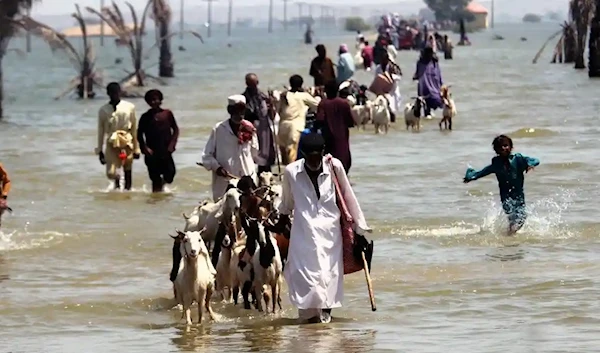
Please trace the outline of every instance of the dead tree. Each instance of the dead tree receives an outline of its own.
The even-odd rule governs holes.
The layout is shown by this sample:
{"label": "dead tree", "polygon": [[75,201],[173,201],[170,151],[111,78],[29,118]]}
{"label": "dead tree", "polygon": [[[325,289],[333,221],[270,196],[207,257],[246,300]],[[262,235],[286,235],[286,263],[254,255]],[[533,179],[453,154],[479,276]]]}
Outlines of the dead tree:
{"label": "dead tree", "polygon": [[93,98],[95,95],[93,89],[95,85],[102,88],[102,77],[96,69],[96,60],[92,42],[88,38],[86,22],[81,13],[79,6],[75,5],[77,11],[71,15],[77,22],[80,27],[82,34],[82,47],[79,52],[75,47],[66,37],[56,30],[29,17],[25,17],[20,21],[22,26],[30,33],[39,37],[49,44],[53,53],[59,50],[67,54],[69,60],[77,71],[78,75],[71,80],[67,89],[54,99],[60,99],[74,90],[81,99]]}

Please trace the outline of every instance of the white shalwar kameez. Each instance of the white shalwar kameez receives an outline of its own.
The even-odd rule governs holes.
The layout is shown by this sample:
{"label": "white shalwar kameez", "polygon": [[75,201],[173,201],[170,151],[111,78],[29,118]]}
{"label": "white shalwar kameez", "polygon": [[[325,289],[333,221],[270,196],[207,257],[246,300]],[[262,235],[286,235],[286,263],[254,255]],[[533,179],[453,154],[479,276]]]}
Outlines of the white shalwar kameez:
{"label": "white shalwar kameez", "polygon": [[[394,83],[393,87],[390,93],[384,95],[389,103],[391,112],[397,116],[403,110],[402,105],[402,96],[400,90],[400,86],[401,76],[396,74],[391,74],[392,80],[393,78]],[[379,75],[384,73],[384,71],[381,66],[382,65],[377,65],[375,71],[375,76]]]}
{"label": "white shalwar kameez", "polygon": [[[323,322],[322,309],[329,309],[341,307],[343,298],[343,263],[340,212],[336,203],[336,194],[329,165],[324,156],[322,173],[318,177],[320,198],[318,199],[313,185],[305,169],[304,158],[287,165],[284,173],[282,202],[278,210],[284,215],[293,215],[288,257],[284,272],[284,276],[288,285],[291,303],[299,309],[299,318],[303,320],[321,316]],[[370,230],[367,225],[364,216],[349,182],[341,162],[333,157],[333,164],[348,209],[355,222],[357,233],[362,234]]]}
{"label": "white shalwar kameez", "polygon": [[227,171],[236,177],[251,176],[256,184],[258,181],[255,160],[258,153],[259,144],[255,133],[250,141],[240,144],[237,135],[233,133],[228,119],[219,123],[214,127],[206,144],[202,157],[203,166],[208,170],[212,171],[212,190],[213,200],[216,201],[224,195],[230,179],[216,175],[216,172],[219,167],[223,167]]}

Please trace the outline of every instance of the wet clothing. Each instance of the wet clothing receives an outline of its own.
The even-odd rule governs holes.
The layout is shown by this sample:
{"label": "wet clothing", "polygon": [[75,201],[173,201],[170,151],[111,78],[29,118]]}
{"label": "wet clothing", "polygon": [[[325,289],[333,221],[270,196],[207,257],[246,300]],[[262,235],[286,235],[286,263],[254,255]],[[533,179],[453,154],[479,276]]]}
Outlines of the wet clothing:
{"label": "wet clothing", "polygon": [[4,198],[7,197],[11,189],[11,182],[8,175],[7,171],[6,171],[1,163],[0,164],[0,198]]}
{"label": "wet clothing", "polygon": [[141,116],[138,126],[138,131],[137,136],[141,150],[144,154],[147,147],[153,151],[152,155],[165,155],[173,153],[175,150],[179,135],[179,129],[171,110],[163,110],[155,111],[151,109]]}
{"label": "wet clothing", "polygon": [[312,60],[309,73],[314,79],[314,86],[323,86],[327,83],[331,81],[336,79],[336,77],[333,63],[330,58],[326,57],[325,58],[321,58],[317,56]]}
{"label": "wet clothing", "polygon": [[339,84],[347,80],[351,79],[355,71],[354,59],[350,53],[347,52],[340,54],[337,69],[337,80]]}
{"label": "wet clothing", "polygon": [[349,144],[349,128],[354,127],[354,121],[349,102],[345,99],[336,96],[335,98],[322,100],[317,109],[317,121],[321,123],[322,127],[322,134],[325,140],[326,146],[326,153],[330,153],[334,157],[341,161],[346,172],[349,172],[351,165],[351,156]]}
{"label": "wet clothing", "polygon": [[362,55],[364,68],[366,69],[371,68],[371,67],[373,63],[373,47],[369,46],[365,46],[362,50]]}
{"label": "wet clothing", "polygon": [[109,102],[100,108],[98,115],[97,146],[95,150],[96,155],[102,152],[105,139],[106,137],[106,146],[104,152],[106,164],[106,173],[108,178],[112,180],[119,179],[117,172],[121,167],[126,171],[132,171],[133,154],[140,154],[140,150],[137,138],[137,121],[135,111],[135,107],[132,103],[121,100],[114,106]]}
{"label": "wet clothing", "polygon": [[[175,119],[171,111],[162,109],[158,110],[150,109],[141,116],[138,126],[138,132],[137,136],[141,150],[145,155],[144,159],[148,170],[149,177],[151,180],[155,191],[161,188],[164,183],[172,184],[176,171],[172,154],[175,150],[179,134],[179,130]],[[148,150],[152,151],[151,155]]]}
{"label": "wet clothing", "polygon": [[282,200],[278,211],[283,215],[294,216],[291,232],[287,262],[283,273],[289,289],[290,303],[299,309],[299,319],[304,320],[316,318],[321,322],[329,322],[331,309],[341,307],[343,298],[343,277],[344,273],[341,229],[340,220],[341,213],[336,202],[337,198],[333,178],[337,178],[344,200],[353,219],[356,233],[363,234],[370,230],[340,161],[334,158],[331,165],[327,162],[328,155],[322,159],[322,167],[320,171],[312,172],[305,168],[305,163],[303,159],[293,162],[285,168],[282,186]]}
{"label": "wet clothing", "polygon": [[256,185],[258,182],[255,160],[258,153],[259,144],[255,133],[252,140],[240,144],[237,134],[234,133],[229,120],[229,119],[219,123],[214,127],[206,144],[202,156],[202,161],[204,168],[212,172],[212,195],[215,202],[222,197],[225,193],[229,183],[229,179],[216,174],[217,169],[222,167],[228,172],[237,177],[251,176]]}
{"label": "wet clothing", "polygon": [[425,115],[429,115],[429,112],[432,108],[433,110],[444,107],[440,92],[443,82],[441,72],[437,60],[431,60],[427,61],[420,59],[417,63],[415,76],[418,80],[418,90],[417,94],[422,97],[426,97],[425,99],[427,106]]}
{"label": "wet clothing", "polygon": [[256,158],[256,164],[263,170],[270,171],[272,165],[275,164],[276,155],[271,126],[272,122],[269,116],[268,103],[269,97],[260,90],[253,91],[247,88],[243,94],[246,99],[246,109],[245,119],[253,123],[257,130],[256,135],[258,139],[259,147],[259,152]]}
{"label": "wet clothing", "polygon": [[472,168],[468,168],[465,175],[465,181],[473,181],[491,174],[495,174],[497,179],[500,193],[500,197],[504,211],[508,215],[511,225],[516,224],[522,225],[526,219],[524,187],[524,174],[528,167],[534,167],[539,165],[540,161],[535,158],[525,156],[519,153],[511,154],[508,158],[508,165],[501,157],[497,156],[493,158],[491,164],[479,171]]}
{"label": "wet clothing", "polygon": [[277,109],[280,117],[279,130],[277,138],[282,158],[282,164],[286,165],[296,160],[298,148],[302,131],[306,128],[306,115],[308,110],[316,111],[321,98],[316,98],[305,92],[297,91],[299,92],[284,92],[285,96],[281,98]]}

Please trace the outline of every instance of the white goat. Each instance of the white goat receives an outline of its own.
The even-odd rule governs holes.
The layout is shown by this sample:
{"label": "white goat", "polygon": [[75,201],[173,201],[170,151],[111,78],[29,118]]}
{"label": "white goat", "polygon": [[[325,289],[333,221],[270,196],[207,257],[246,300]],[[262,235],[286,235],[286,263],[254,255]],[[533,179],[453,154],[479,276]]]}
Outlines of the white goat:
{"label": "white goat", "polygon": [[444,124],[444,128],[447,129],[452,130],[452,120],[457,114],[456,106],[453,99],[452,100],[452,95],[449,90],[449,86],[442,86],[441,92],[441,96],[443,101],[443,116],[439,124],[440,130],[442,129],[442,124]]}
{"label": "white goat", "polygon": [[274,177],[273,173],[264,171],[259,174],[259,186],[271,186],[274,181]]}
{"label": "white goat", "polygon": [[372,114],[373,104],[371,101],[367,101],[364,105],[356,105],[351,108],[352,116],[356,126],[359,128],[361,127],[365,130],[368,123],[372,121]]}
{"label": "white goat", "polygon": [[237,188],[233,187],[226,191],[224,196],[215,203],[206,202],[196,207],[189,217],[184,212],[185,226],[184,231],[201,231],[203,240],[208,243],[214,243],[220,222],[224,222],[228,223],[232,216],[240,207],[240,193]]}
{"label": "white goat", "polygon": [[404,116],[406,125],[406,129],[412,128],[413,131],[420,131],[420,120],[422,115],[421,110],[426,107],[426,103],[424,97],[410,97],[416,101],[409,103],[405,104],[404,112]]}
{"label": "white goat", "polygon": [[180,250],[182,257],[178,274],[174,282],[174,291],[177,302],[183,306],[186,322],[188,325],[192,325],[191,314],[191,305],[195,300],[198,304],[198,323],[202,323],[203,307],[204,307],[213,321],[215,316],[210,303],[213,290],[216,272],[209,258],[209,252],[199,232],[181,232],[177,231],[178,236],[173,238],[180,241]]}
{"label": "white goat", "polygon": [[[259,246],[252,259],[252,266],[254,270],[255,277],[253,283],[258,310],[262,312],[262,306],[261,297],[263,297],[265,304],[265,311],[268,312],[269,300],[272,299],[272,312],[275,313],[276,309],[276,305],[279,300],[280,295],[283,267],[279,249],[276,240],[264,227],[261,223],[255,220],[250,220],[250,226],[251,232],[257,232],[257,237]],[[270,286],[271,293],[267,293]]]}
{"label": "white goat", "polygon": [[232,247],[235,246],[235,240],[237,236],[233,234],[230,235],[231,232],[235,233],[236,226],[228,227],[227,232],[224,237],[221,246],[221,251],[220,251],[216,267],[216,292],[220,293],[223,300],[227,302],[231,302],[233,286],[232,285],[232,276],[235,272],[231,272],[232,251]]}
{"label": "white goat", "polygon": [[[378,95],[373,103],[372,114],[372,118],[375,129],[375,133],[385,132],[387,135],[391,122],[391,115],[388,104],[388,100],[382,95]],[[381,130],[383,127],[383,131]]]}

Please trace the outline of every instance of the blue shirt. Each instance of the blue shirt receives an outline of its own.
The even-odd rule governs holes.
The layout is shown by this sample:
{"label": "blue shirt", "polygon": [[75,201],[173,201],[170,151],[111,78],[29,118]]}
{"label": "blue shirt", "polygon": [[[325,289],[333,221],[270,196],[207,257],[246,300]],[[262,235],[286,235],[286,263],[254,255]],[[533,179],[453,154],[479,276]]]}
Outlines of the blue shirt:
{"label": "blue shirt", "polygon": [[524,182],[524,173],[528,167],[534,167],[539,165],[540,161],[536,158],[528,157],[518,153],[512,154],[508,157],[508,166],[501,157],[497,156],[492,159],[491,164],[479,171],[472,168],[467,169],[464,180],[469,181],[473,181],[491,174],[495,174],[498,181],[500,192],[501,201],[504,202],[510,199],[514,200],[521,199],[524,201],[524,194],[523,190]]}
{"label": "blue shirt", "polygon": [[339,59],[337,69],[337,79],[338,83],[340,83],[350,79],[353,75],[355,71],[354,59],[350,53],[341,53]]}

